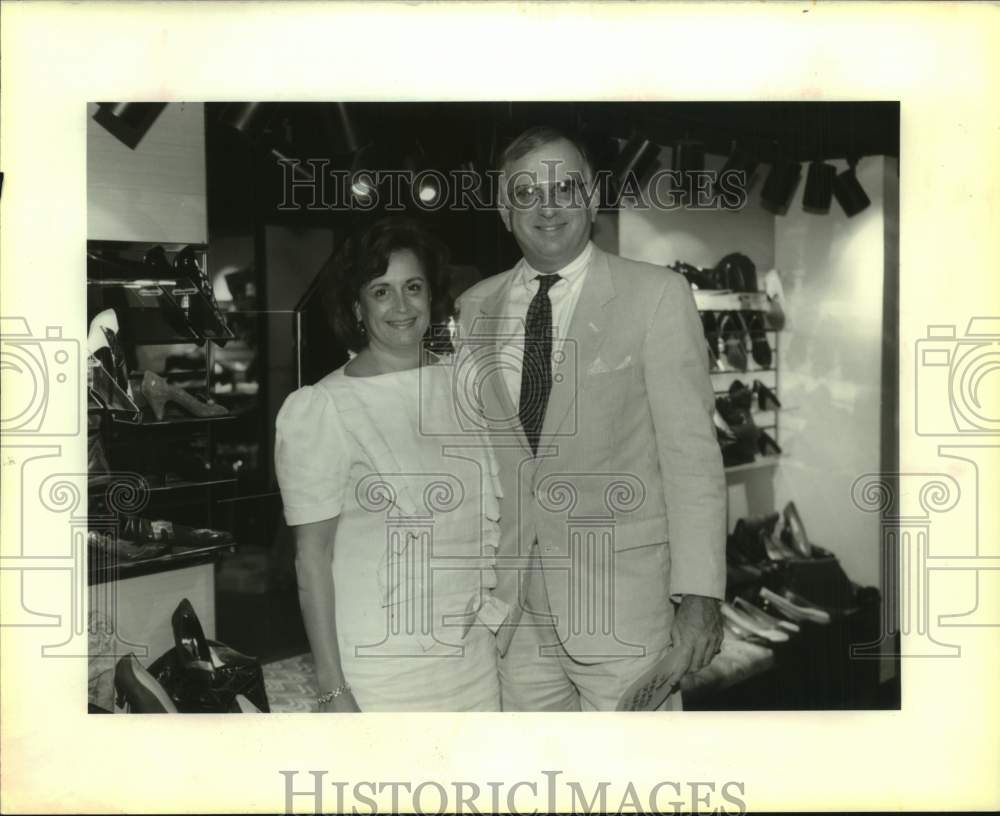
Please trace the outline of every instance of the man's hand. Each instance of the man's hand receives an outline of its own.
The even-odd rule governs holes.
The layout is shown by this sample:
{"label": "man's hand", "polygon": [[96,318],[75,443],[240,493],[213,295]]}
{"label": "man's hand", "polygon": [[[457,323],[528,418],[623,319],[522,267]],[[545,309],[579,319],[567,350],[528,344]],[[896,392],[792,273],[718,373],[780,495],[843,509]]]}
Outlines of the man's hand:
{"label": "man's hand", "polygon": [[678,652],[674,671],[669,679],[672,684],[677,685],[685,674],[699,671],[708,665],[721,648],[723,629],[719,600],[697,595],[684,595],[675,614],[671,633],[674,650]]}

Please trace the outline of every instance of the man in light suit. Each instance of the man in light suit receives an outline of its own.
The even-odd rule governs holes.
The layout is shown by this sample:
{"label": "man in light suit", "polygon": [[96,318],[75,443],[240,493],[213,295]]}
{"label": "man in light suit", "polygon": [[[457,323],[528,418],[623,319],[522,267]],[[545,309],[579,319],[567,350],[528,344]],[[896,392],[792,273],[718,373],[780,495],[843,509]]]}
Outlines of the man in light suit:
{"label": "man in light suit", "polygon": [[[708,664],[721,647],[722,629],[719,605],[725,591],[726,484],[712,419],[714,403],[700,321],[686,279],[670,270],[604,253],[589,240],[597,204],[587,191],[594,174],[581,146],[552,129],[535,127],[520,136],[504,151],[499,214],[525,256],[514,268],[476,284],[459,298],[461,347],[467,361],[478,357],[480,408],[497,455],[502,487],[498,596],[511,610],[497,634],[504,710],[614,710],[625,688],[658,664],[670,685]],[[664,707],[680,708],[679,694],[673,694]]]}

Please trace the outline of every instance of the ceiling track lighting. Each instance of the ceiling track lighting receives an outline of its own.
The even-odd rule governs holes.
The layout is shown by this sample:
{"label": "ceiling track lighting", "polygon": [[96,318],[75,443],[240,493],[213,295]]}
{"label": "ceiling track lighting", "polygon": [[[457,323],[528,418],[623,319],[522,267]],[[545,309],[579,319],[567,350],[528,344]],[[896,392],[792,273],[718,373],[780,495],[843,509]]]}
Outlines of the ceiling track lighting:
{"label": "ceiling track lighting", "polygon": [[803,210],[809,213],[824,214],[829,212],[833,194],[833,186],[836,170],[832,165],[819,161],[814,161],[809,166],[806,184],[803,196]]}
{"label": "ceiling track lighting", "polygon": [[857,160],[849,160],[849,168],[836,176],[833,182],[833,193],[844,212],[849,217],[853,217],[867,208],[872,203],[856,176]]}
{"label": "ceiling track lighting", "polygon": [[129,148],[134,150],[166,106],[166,103],[128,103],[100,102],[93,119]]}
{"label": "ceiling track lighting", "polygon": [[674,173],[674,189],[684,192],[687,197],[687,204],[693,204],[698,182],[698,174],[705,169],[705,146],[700,142],[689,139],[684,139],[675,143],[673,147],[673,156],[672,169]]}
{"label": "ceiling track lighting", "polygon": [[634,177],[636,183],[642,184],[659,166],[659,145],[641,135],[634,135],[626,143],[619,154],[613,173],[614,181],[620,190],[630,176]]}
{"label": "ceiling track lighting", "polygon": [[750,188],[759,163],[754,155],[734,144],[731,152],[717,178],[714,190],[717,194],[722,193],[722,178],[727,179],[726,186],[733,187],[732,178],[738,174],[742,181],[740,185],[745,192]]}
{"label": "ceiling track lighting", "polygon": [[253,102],[229,103],[223,106],[217,119],[220,123],[235,130],[252,142],[256,142],[262,138],[278,112],[280,105],[276,103]]}
{"label": "ceiling track lighting", "polygon": [[761,194],[761,200],[763,207],[773,213],[779,215],[785,215],[801,179],[801,167],[798,161],[778,158],[774,161],[766,179]]}

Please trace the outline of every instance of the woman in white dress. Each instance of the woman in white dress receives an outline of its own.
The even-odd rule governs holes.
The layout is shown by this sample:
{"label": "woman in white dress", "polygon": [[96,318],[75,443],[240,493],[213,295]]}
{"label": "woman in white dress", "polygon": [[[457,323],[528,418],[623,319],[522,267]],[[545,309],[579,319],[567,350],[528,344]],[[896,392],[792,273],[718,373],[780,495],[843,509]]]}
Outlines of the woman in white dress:
{"label": "woman in white dress", "polygon": [[289,395],[278,415],[275,460],[286,520],[294,531],[300,604],[317,671],[319,711],[456,710],[499,710],[494,632],[507,610],[492,594],[498,527],[498,485],[492,453],[477,429],[464,422],[455,407],[453,366],[441,347],[450,345],[445,324],[451,308],[438,244],[411,221],[382,220],[340,253],[327,303],[338,339],[356,353],[345,366]]}

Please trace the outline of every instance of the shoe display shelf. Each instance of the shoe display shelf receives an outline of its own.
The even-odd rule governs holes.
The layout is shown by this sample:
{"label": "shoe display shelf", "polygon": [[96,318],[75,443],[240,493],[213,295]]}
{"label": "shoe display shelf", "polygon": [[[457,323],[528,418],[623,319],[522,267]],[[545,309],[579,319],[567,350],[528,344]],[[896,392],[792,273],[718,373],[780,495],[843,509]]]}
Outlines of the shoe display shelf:
{"label": "shoe display shelf", "polygon": [[[118,322],[118,340],[131,393],[108,378],[108,372],[91,362],[92,374],[105,378],[103,391],[91,391],[87,410],[100,441],[101,455],[91,460],[88,484],[89,518],[87,544],[91,608],[104,611],[115,623],[115,636],[131,645],[153,644],[143,663],[158,657],[159,644],[170,642],[159,611],[175,605],[180,597],[191,597],[205,611],[206,630],[214,637],[215,573],[218,560],[238,546],[232,534],[232,501],[239,480],[234,472],[219,468],[216,459],[217,430],[239,420],[238,413],[215,399],[215,351],[237,338],[211,291],[206,274],[207,246],[90,241],[87,248],[88,319],[111,308]],[[178,350],[198,361],[181,371],[162,371],[164,355]]]}
{"label": "shoe display shelf", "polygon": [[[768,327],[762,332],[769,350],[766,356],[770,358],[767,365],[759,365],[753,356],[752,343],[747,342],[744,351],[745,365],[735,366],[727,357],[723,345],[729,334],[705,336],[710,348],[710,373],[713,390],[717,398],[727,396],[736,383],[750,387],[752,383],[758,382],[780,398],[780,367],[777,329]],[[739,313],[747,317],[765,315],[769,308],[767,295],[762,292],[736,292],[724,290],[705,290],[691,289],[699,312],[714,315],[729,313]],[[780,415],[789,408],[769,406],[767,410],[760,409],[755,393],[750,410],[754,425],[769,436],[780,447]],[[750,462],[726,466],[726,472],[733,475],[777,466],[782,456],[779,451],[766,454],[758,452]],[[719,343],[718,349],[711,346],[713,340]]]}

